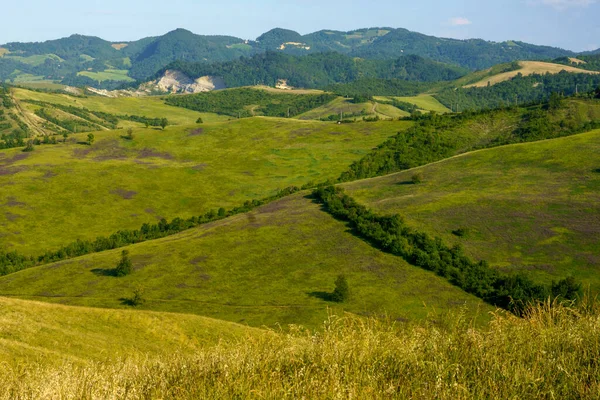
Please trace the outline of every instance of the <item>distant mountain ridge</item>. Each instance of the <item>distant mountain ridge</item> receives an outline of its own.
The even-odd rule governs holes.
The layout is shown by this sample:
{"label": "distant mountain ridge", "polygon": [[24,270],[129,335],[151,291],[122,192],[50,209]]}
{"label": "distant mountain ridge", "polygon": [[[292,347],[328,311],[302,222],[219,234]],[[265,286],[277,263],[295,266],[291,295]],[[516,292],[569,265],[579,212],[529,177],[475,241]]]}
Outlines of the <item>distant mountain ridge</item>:
{"label": "distant mountain ridge", "polygon": [[[572,57],[578,55],[572,51],[546,46],[539,46],[516,41],[508,41],[499,43],[476,39],[461,40],[434,37],[400,28],[384,28],[359,29],[347,32],[323,30],[305,35],[287,29],[275,28],[259,36],[255,41],[245,40],[231,36],[214,36],[198,35],[184,29],[177,29],[161,36],[145,38],[130,42],[111,42],[95,37],[72,35],[66,38],[33,43],[10,43],[0,46],[0,81],[14,80],[25,74],[40,79],[60,80],[71,85],[101,84],[121,74],[124,82],[128,79],[145,80],[174,61],[215,63],[231,61],[271,51],[298,56],[329,52],[334,52],[357,58],[387,60],[397,59],[404,55],[415,55],[437,61],[456,65],[473,70],[487,68],[496,64],[518,60],[546,60],[562,57]],[[112,73],[103,75],[104,70]]]}

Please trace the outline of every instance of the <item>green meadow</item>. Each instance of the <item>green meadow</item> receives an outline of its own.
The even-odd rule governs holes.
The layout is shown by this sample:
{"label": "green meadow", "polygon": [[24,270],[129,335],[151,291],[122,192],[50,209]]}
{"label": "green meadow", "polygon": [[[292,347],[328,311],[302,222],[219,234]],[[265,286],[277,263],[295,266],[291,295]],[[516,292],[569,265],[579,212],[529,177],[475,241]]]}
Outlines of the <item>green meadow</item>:
{"label": "green meadow", "polygon": [[394,99],[405,102],[413,104],[420,108],[421,110],[430,111],[434,111],[440,113],[447,113],[451,111],[432,96],[425,94],[420,95],[408,97],[404,97],[376,96],[373,98],[376,100],[388,100]]}
{"label": "green meadow", "polygon": [[109,69],[102,71],[98,72],[88,71],[81,71],[76,75],[85,76],[100,82],[108,80],[119,81],[132,82],[136,80],[128,76],[128,70],[122,70]]}
{"label": "green meadow", "polygon": [[368,102],[356,104],[351,102],[351,100],[340,97],[331,102],[295,117],[302,120],[327,118],[331,115],[339,116],[342,112],[345,118],[361,120],[362,116],[349,116],[352,114],[364,114],[364,116],[378,116],[383,119],[396,119],[410,114],[390,105],[373,102]]}
{"label": "green meadow", "polygon": [[[0,247],[35,255],[47,249],[56,249],[79,238],[93,239],[100,235],[108,235],[120,229],[137,229],[143,224],[176,217],[189,218],[220,207],[230,208],[241,205],[248,200],[266,197],[285,187],[336,178],[352,162],[359,159],[373,147],[412,123],[405,121],[347,124],[341,126],[334,123],[256,117],[220,123],[210,123],[168,127],[164,130],[139,128],[133,130],[134,140],[127,139],[125,130],[97,132],[92,146],[86,144],[87,134],[70,135],[68,141],[52,145],[37,146],[33,152],[24,153],[18,148],[0,151],[0,202],[3,206],[0,215]],[[105,101],[94,97],[91,101]],[[83,102],[89,99],[74,99]]]}
{"label": "green meadow", "polygon": [[[197,314],[258,327],[297,324],[313,328],[319,328],[329,313],[348,312],[362,316],[387,317],[401,321],[439,317],[454,309],[463,311],[483,322],[492,308],[450,284],[434,274],[409,265],[398,257],[380,252],[348,232],[346,225],[334,219],[302,192],[271,203],[250,212],[200,226],[169,237],[127,246],[135,272],[119,279],[109,273],[120,260],[121,248],[28,269],[0,278],[0,295],[73,305],[113,308],[130,308],[127,302],[136,288],[143,286],[145,303],[136,308],[150,310]],[[327,301],[339,273],[347,277],[351,293],[350,300],[342,304]]]}
{"label": "green meadow", "polygon": [[[547,282],[571,275],[596,292],[600,290],[598,271],[600,248],[600,170],[598,156],[600,152],[600,130],[573,136],[531,143],[513,145],[473,152],[421,167],[386,176],[345,184],[349,193],[359,201],[376,210],[387,213],[399,213],[411,224],[419,229],[440,237],[449,244],[460,244],[472,258],[487,260],[493,266],[504,271],[523,271],[541,282]],[[422,184],[412,184],[412,178],[416,174],[422,175]],[[463,229],[462,237],[451,233]]]}

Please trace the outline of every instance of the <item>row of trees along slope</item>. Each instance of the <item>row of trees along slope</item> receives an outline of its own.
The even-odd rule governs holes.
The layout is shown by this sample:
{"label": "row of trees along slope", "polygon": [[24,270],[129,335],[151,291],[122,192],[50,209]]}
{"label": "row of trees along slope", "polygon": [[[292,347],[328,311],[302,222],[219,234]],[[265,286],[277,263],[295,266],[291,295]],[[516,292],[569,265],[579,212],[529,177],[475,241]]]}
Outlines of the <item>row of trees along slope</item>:
{"label": "row of trees along slope", "polygon": [[360,160],[352,164],[349,169],[340,176],[339,181],[342,182],[379,176],[441,160],[470,150],[507,144],[553,138],[582,132],[600,127],[600,101],[595,99],[573,98],[564,99],[556,94],[552,103],[525,107],[512,107],[494,110],[464,112],[460,114],[439,115],[434,112],[420,116],[414,126],[392,137],[374,149]]}

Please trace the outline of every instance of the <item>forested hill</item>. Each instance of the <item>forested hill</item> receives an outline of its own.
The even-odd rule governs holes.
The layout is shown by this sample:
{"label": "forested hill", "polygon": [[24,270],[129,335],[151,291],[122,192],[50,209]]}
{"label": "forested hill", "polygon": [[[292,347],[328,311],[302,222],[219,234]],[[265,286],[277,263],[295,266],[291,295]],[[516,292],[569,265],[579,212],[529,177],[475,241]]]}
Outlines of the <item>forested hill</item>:
{"label": "forested hill", "polygon": [[574,52],[547,46],[539,46],[517,41],[493,42],[477,39],[459,40],[430,36],[400,28],[374,28],[345,32],[323,30],[303,36],[293,31],[276,28],[262,35],[257,39],[257,46],[269,50],[277,50],[293,54],[306,54],[312,52],[334,51],[356,57],[375,59],[393,59],[403,54],[413,54],[439,61],[458,65],[471,69],[484,69],[496,64],[519,60],[537,60],[550,59],[566,56],[574,56]]}
{"label": "forested hill", "polygon": [[209,64],[178,61],[168,65],[165,69],[159,72],[158,77],[166,70],[178,70],[193,78],[209,75],[222,77],[227,87],[235,87],[261,84],[274,86],[279,79],[286,79],[290,86],[308,88],[321,88],[336,83],[347,83],[362,78],[396,79],[408,81],[419,81],[426,82],[455,80],[467,73],[466,69],[452,65],[440,63],[417,56],[411,55],[392,60],[371,60],[359,59],[333,52],[313,54],[302,57],[269,51],[247,58],[243,57],[234,61]]}
{"label": "forested hill", "polygon": [[170,63],[179,60],[210,63],[236,60],[242,56],[247,57],[271,51],[289,55],[302,56],[318,53],[334,52],[352,57],[374,60],[395,60],[404,55],[416,55],[440,62],[450,63],[470,69],[483,69],[495,64],[517,60],[547,60],[563,57],[575,57],[575,53],[557,48],[510,41],[498,43],[476,39],[464,40],[438,38],[402,29],[384,28],[373,28],[344,32],[325,30],[305,35],[293,31],[276,28],[260,36],[255,40],[246,40],[230,36],[209,36],[197,35],[181,28],[158,37],[150,37],[131,42],[111,42],[95,37],[76,35],[61,39],[32,43],[10,43],[0,46],[0,81],[13,80],[26,75],[31,78],[61,81],[70,84],[91,84],[110,79],[117,81],[145,80]]}

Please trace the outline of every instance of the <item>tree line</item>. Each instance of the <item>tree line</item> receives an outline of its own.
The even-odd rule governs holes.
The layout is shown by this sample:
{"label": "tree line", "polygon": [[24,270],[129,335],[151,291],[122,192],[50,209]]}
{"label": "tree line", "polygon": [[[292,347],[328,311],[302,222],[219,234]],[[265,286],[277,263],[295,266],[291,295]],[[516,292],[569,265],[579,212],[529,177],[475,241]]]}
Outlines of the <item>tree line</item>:
{"label": "tree line", "polygon": [[[555,94],[555,102],[526,107],[514,107],[492,110],[468,111],[458,114],[448,114],[442,115],[434,113],[412,116],[416,123],[412,127],[393,136],[372,150],[361,159],[352,163],[346,172],[341,174],[338,181],[343,182],[373,177],[416,167],[446,158],[459,153],[481,148],[553,138],[579,133],[600,127],[600,122],[591,118],[591,109],[600,105],[591,100],[576,104]],[[479,125],[485,125],[498,130],[494,136],[482,139]],[[502,121],[516,121],[516,125],[508,130],[503,131],[493,127],[502,126]]]}
{"label": "tree line", "polygon": [[238,214],[248,212],[257,207],[307,188],[308,186],[300,188],[293,186],[278,191],[275,195],[265,198],[246,201],[243,205],[227,210],[223,207],[211,210],[202,215],[184,219],[177,217],[169,222],[164,218],[155,224],[145,223],[137,230],[120,230],[106,237],[98,237],[94,240],[83,240],[79,239],[54,251],[49,250],[37,256],[26,256],[15,251],[4,251],[0,248],[0,276],[16,272],[27,268],[112,249],[118,248],[137,243],[169,236],[194,227]]}
{"label": "tree line", "polygon": [[465,291],[476,296],[493,305],[509,310],[519,316],[527,304],[534,302],[541,302],[550,297],[559,297],[566,300],[576,300],[581,294],[581,286],[571,277],[563,279],[548,286],[537,284],[523,274],[507,275],[490,268],[486,261],[475,262],[465,256],[459,246],[447,247],[438,236],[434,238],[407,226],[400,215],[379,215],[359,204],[339,187],[329,186],[322,186],[312,192],[314,199],[323,205],[326,211],[336,218],[347,222],[355,234],[379,249],[401,257],[411,264],[433,272]]}

